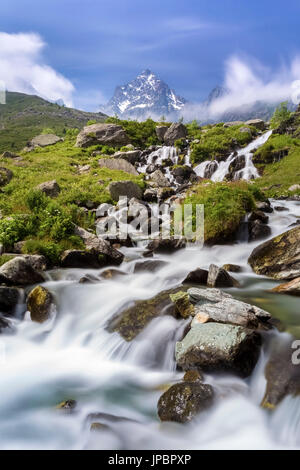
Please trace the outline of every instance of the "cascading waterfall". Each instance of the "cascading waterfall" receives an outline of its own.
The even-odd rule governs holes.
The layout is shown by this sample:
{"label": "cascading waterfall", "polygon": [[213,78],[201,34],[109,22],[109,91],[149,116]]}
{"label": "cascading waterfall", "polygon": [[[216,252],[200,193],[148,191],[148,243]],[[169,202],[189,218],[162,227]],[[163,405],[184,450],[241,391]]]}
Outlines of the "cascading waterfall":
{"label": "cascading waterfall", "polygon": [[[176,371],[174,357],[175,342],[181,337],[186,326],[186,320],[178,321],[168,316],[157,317],[129,344],[117,334],[106,332],[107,321],[138,300],[150,299],[160,292],[179,286],[189,271],[198,267],[207,268],[212,263],[220,265],[229,262],[241,265],[244,271],[237,276],[242,288],[229,291],[235,296],[268,309],[264,303],[266,296],[274,312],[286,311],[288,315],[298,315],[298,299],[265,293],[277,284],[252,273],[246,260],[257,243],[241,242],[230,247],[221,246],[199,249],[185,249],[170,255],[155,255],[154,259],[165,261],[158,271],[134,271],[135,264],[142,262],[143,247],[123,248],[126,260],[119,268],[126,274],[94,284],[78,284],[79,278],[88,273],[100,276],[102,271],[75,269],[50,271],[46,286],[55,296],[58,307],[57,317],[42,325],[31,322],[29,318],[14,320],[15,334],[2,333],[0,340],[4,354],[0,359],[0,383],[1,389],[0,412],[0,448],[5,449],[185,449],[242,448],[271,449],[300,446],[299,398],[287,397],[271,415],[259,407],[265,388],[264,367],[268,358],[268,349],[263,351],[259,363],[250,379],[245,380],[229,375],[206,375],[206,381],[212,384],[217,394],[216,404],[190,424],[184,426],[158,422],[156,415],[157,402],[165,385],[181,379],[183,374]],[[286,230],[300,216],[300,203],[281,201],[287,211],[270,214],[272,237]],[[90,433],[89,413],[103,413],[123,418],[117,421],[104,416],[101,421],[108,424],[100,433]],[[75,413],[67,415],[55,408],[58,403],[67,399],[75,399],[78,403]],[[268,335],[285,339],[287,334],[274,331]]]}
{"label": "cascading waterfall", "polygon": [[[206,161],[201,163],[193,169],[198,176],[204,178],[208,173],[211,180],[216,182],[219,181],[223,181],[228,174],[230,166],[234,161],[239,161],[240,157],[245,157],[245,163],[244,167],[235,173],[235,179],[241,179],[250,180],[259,176],[258,172],[252,161],[252,151],[262,146],[268,140],[272,133],[272,131],[268,131],[256,139],[244,148],[240,149],[237,153],[235,152],[231,153],[228,158],[224,161],[219,162],[215,161]],[[211,175],[211,171],[212,164],[215,169]]]}

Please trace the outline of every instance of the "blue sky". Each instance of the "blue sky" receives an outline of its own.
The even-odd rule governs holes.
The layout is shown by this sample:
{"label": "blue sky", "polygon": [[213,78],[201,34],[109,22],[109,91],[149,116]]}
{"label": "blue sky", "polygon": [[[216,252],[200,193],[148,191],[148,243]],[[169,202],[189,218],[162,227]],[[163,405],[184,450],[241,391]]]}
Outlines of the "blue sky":
{"label": "blue sky", "polygon": [[[192,101],[197,102],[204,98],[216,84],[222,84],[224,77],[224,65],[232,55],[238,57],[270,77],[300,54],[300,4],[299,0],[284,2],[277,0],[208,0],[150,0],[84,0],[0,0],[0,31],[13,35],[20,33],[34,33],[44,40],[44,46],[35,54],[34,61],[49,66],[73,84],[72,99],[75,106],[87,109],[95,109],[100,103],[110,98],[116,85],[128,82],[144,69],[149,68],[167,82],[179,94]],[[19,83],[22,79],[14,77],[13,83]],[[6,56],[4,64],[10,64]],[[9,35],[2,40],[8,41]]]}

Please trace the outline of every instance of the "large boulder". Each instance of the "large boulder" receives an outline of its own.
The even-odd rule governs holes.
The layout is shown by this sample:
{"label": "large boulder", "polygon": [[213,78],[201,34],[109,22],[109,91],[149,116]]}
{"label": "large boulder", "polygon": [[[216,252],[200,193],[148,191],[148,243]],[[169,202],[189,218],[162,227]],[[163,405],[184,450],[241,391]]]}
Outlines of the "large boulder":
{"label": "large boulder", "polygon": [[156,134],[158,138],[160,141],[164,141],[164,139],[165,135],[168,130],[168,126],[157,126],[155,130],[156,130]]}
{"label": "large boulder", "polygon": [[6,168],[2,167],[0,167],[0,187],[7,185],[11,180],[13,176],[13,175],[12,171]]}
{"label": "large boulder", "polygon": [[168,187],[170,186],[170,182],[168,180],[164,175],[161,170],[159,170],[159,169],[151,173],[150,178],[158,187]]}
{"label": "large boulder", "polygon": [[127,173],[131,174],[138,177],[138,173],[133,165],[127,161],[123,159],[119,158],[104,158],[99,160],[99,166],[102,168],[107,168],[113,170],[123,171]]}
{"label": "large boulder", "polygon": [[259,130],[265,130],[266,124],[265,126],[265,122],[261,119],[252,119],[245,122],[245,126],[250,126],[254,127]]}
{"label": "large boulder", "polygon": [[197,268],[197,269],[189,273],[183,282],[186,283],[197,284],[201,284],[206,285],[207,283],[208,275],[208,271],[200,268]]}
{"label": "large boulder", "polygon": [[260,275],[264,275],[281,280],[291,280],[300,276],[300,226],[298,226],[258,246],[252,253],[248,261],[254,271]]}
{"label": "large boulder", "polygon": [[179,166],[175,167],[172,171],[172,174],[178,184],[182,184],[186,183],[190,181],[194,181],[197,179],[197,175],[191,167],[187,165],[181,165],[183,166]]}
{"label": "large boulder", "polygon": [[139,185],[131,181],[118,181],[110,183],[108,189],[111,196],[114,201],[118,201],[121,195],[122,196],[127,196],[128,198],[129,199],[134,198],[138,199],[142,199],[143,195],[143,192]]}
{"label": "large boulder", "polygon": [[120,125],[99,123],[93,125],[87,126],[78,134],[76,144],[77,147],[86,147],[99,144],[106,145],[116,146],[118,145],[123,146],[129,144],[130,140],[125,131]]}
{"label": "large boulder", "polygon": [[92,233],[78,226],[75,226],[74,231],[75,235],[79,236],[82,240],[84,242],[85,246],[89,253],[95,254],[98,258],[100,265],[103,266],[109,264],[114,264],[118,265],[122,263],[124,258],[123,254],[111,246],[109,242],[98,237]]}
{"label": "large boulder", "polygon": [[139,150],[133,150],[124,152],[123,151],[117,152],[111,157],[113,158],[126,160],[133,165],[137,163],[139,161],[142,154],[143,153]]}
{"label": "large boulder", "polygon": [[191,421],[196,415],[208,408],[213,402],[214,393],[212,388],[210,385],[197,382],[185,382],[172,385],[160,398],[158,404],[158,414],[161,421],[170,421],[184,423]]}
{"label": "large boulder", "polygon": [[185,248],[186,244],[186,240],[182,239],[178,239],[173,237],[167,238],[169,239],[159,238],[151,241],[147,246],[147,250],[151,252],[160,253],[171,253],[181,249]]}
{"label": "large boulder", "polygon": [[47,146],[51,146],[63,141],[64,139],[53,134],[42,134],[33,138],[28,144],[24,151],[30,151],[40,147],[42,148]]}
{"label": "large boulder", "polygon": [[223,127],[226,128],[235,126],[244,124],[243,121],[232,121],[224,123]]}
{"label": "large boulder", "polygon": [[45,182],[37,186],[37,189],[41,191],[47,196],[51,198],[54,198],[58,196],[60,192],[60,188],[56,180],[51,181]]}
{"label": "large boulder", "polygon": [[53,297],[51,293],[45,288],[41,286],[36,286],[30,293],[27,299],[27,308],[30,313],[32,321],[39,323],[43,323],[49,319],[55,311],[55,305]]}
{"label": "large boulder", "polygon": [[66,250],[61,257],[60,263],[63,268],[70,268],[93,269],[98,269],[107,265],[104,259],[95,252],[91,252],[84,250]]}
{"label": "large boulder", "polygon": [[204,323],[194,325],[182,341],[176,344],[176,358],[177,364],[185,370],[192,369],[198,369],[208,371],[229,371],[234,372],[243,377],[249,376],[253,370],[259,357],[261,342],[261,336],[255,331],[238,326],[216,323]]}
{"label": "large boulder", "polygon": [[181,123],[173,123],[168,129],[165,134],[164,137],[164,142],[168,145],[174,145],[175,141],[179,139],[183,139],[187,138],[187,130],[185,126]]}
{"label": "large boulder", "polygon": [[26,259],[25,257],[16,257],[3,265],[0,269],[0,282],[9,285],[13,285],[24,286],[42,282],[44,282],[44,278],[40,272],[33,268],[30,259]]}

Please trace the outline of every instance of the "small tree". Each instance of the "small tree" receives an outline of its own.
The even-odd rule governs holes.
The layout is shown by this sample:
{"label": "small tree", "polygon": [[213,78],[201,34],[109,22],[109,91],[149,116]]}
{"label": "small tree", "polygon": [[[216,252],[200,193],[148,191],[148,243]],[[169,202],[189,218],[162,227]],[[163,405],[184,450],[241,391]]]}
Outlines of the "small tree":
{"label": "small tree", "polygon": [[278,108],[277,107],[271,119],[271,127],[274,129],[279,127],[280,126],[285,124],[289,119],[291,115],[291,111],[289,111],[288,106],[288,102],[282,102]]}

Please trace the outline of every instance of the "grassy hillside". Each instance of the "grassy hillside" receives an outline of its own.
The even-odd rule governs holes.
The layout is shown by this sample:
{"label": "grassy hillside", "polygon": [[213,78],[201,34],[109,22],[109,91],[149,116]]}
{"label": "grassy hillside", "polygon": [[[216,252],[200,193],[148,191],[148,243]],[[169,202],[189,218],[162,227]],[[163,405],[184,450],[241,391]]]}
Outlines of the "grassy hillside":
{"label": "grassy hillside", "polygon": [[25,94],[11,92],[7,92],[6,101],[6,105],[0,104],[0,153],[6,150],[19,151],[25,147],[26,143],[45,129],[51,130],[59,136],[63,136],[67,128],[76,128],[80,129],[90,120],[101,122],[107,117],[101,113],[90,113],[68,108],[51,103],[39,97]]}

